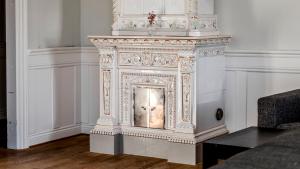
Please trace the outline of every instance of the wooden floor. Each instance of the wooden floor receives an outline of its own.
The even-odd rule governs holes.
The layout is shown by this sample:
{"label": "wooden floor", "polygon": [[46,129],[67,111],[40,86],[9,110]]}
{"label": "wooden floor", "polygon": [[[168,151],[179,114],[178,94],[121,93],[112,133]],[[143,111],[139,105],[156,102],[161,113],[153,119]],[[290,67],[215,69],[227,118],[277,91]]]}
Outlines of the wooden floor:
{"label": "wooden floor", "polygon": [[166,160],[151,158],[142,157],[127,155],[117,156],[119,157],[114,156],[92,153],[89,152],[89,137],[86,135],[81,135],[57,141],[33,147],[27,150],[21,151],[16,151],[10,150],[0,149],[0,169],[201,169],[201,166],[191,166],[167,163]]}

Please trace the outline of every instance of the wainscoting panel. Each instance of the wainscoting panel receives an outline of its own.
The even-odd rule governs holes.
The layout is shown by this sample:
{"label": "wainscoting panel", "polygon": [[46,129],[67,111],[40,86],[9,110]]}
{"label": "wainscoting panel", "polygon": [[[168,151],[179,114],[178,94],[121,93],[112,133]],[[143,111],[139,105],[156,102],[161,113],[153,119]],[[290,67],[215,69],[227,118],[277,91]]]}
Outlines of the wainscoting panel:
{"label": "wainscoting panel", "polygon": [[257,100],[262,97],[283,92],[300,88],[300,51],[227,51],[227,68],[226,66],[227,73],[226,96],[226,124],[229,130],[232,132],[251,126],[257,126]]}
{"label": "wainscoting panel", "polygon": [[42,69],[38,70],[29,70],[29,116],[28,120],[29,124],[29,134],[31,135],[35,135],[40,133],[47,132],[51,131],[53,128],[53,95],[52,91],[53,87],[52,78],[52,70],[50,69]]}
{"label": "wainscoting panel", "polygon": [[30,145],[38,144],[81,133],[81,129],[80,124],[81,120],[80,103],[80,91],[81,85],[80,81],[81,75],[81,50],[77,48],[62,48],[60,49],[47,49],[30,51],[29,60],[29,129],[29,137]]}
{"label": "wainscoting panel", "polygon": [[76,87],[76,68],[75,66],[69,67],[71,66],[67,67],[54,68],[53,74],[54,90],[53,89],[54,95],[54,121],[53,121],[55,129],[68,127],[69,126],[75,125],[77,121],[76,118],[77,113],[76,112],[76,92],[77,94]]}

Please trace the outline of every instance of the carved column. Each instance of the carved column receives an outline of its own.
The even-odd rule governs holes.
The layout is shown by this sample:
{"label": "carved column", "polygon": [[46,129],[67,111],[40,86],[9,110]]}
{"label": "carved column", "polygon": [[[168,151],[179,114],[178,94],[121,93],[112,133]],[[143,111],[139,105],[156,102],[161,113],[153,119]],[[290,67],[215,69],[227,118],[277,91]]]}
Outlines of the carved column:
{"label": "carved column", "polygon": [[97,122],[98,125],[117,125],[118,123],[118,116],[116,112],[116,109],[117,97],[114,89],[117,83],[115,77],[117,77],[116,65],[116,49],[112,47],[104,47],[99,49],[99,53],[100,75],[100,117]]}
{"label": "carved column", "polygon": [[179,113],[176,127],[177,131],[180,131],[186,133],[193,133],[194,129],[193,120],[193,113],[193,107],[192,107],[194,100],[194,94],[196,91],[194,87],[195,65],[195,54],[192,52],[182,52],[184,53],[180,53],[178,58],[179,60],[178,64],[179,62],[178,76],[180,80],[180,85],[179,83],[180,88],[179,93],[179,105],[181,105],[179,109]]}

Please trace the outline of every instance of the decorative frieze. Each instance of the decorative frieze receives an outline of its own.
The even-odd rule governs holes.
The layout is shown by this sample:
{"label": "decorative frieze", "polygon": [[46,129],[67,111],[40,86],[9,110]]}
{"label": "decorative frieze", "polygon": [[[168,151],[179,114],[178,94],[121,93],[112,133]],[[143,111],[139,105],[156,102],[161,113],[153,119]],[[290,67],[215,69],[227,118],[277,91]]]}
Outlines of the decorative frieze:
{"label": "decorative frieze", "polygon": [[120,53],[119,56],[119,65],[124,66],[142,66],[165,67],[171,67],[176,68],[178,65],[177,60],[177,56],[176,54],[156,53],[152,53],[149,51],[143,51],[145,52],[133,53]]}
{"label": "decorative frieze", "polygon": [[222,56],[224,55],[225,47],[223,46],[224,47],[220,46],[222,47],[207,47],[199,48],[197,52],[197,56],[201,57],[216,56]]}
{"label": "decorative frieze", "polygon": [[196,37],[159,37],[141,36],[137,37],[133,36],[104,36],[100,38],[96,36],[90,36],[89,38],[93,44],[98,47],[98,48],[103,49],[103,47],[110,47],[121,46],[119,47],[125,46],[130,47],[128,48],[135,46],[146,47],[144,46],[151,47],[174,47],[176,46],[188,48],[199,46],[212,45],[225,45],[229,43],[231,38],[230,36],[218,36]]}

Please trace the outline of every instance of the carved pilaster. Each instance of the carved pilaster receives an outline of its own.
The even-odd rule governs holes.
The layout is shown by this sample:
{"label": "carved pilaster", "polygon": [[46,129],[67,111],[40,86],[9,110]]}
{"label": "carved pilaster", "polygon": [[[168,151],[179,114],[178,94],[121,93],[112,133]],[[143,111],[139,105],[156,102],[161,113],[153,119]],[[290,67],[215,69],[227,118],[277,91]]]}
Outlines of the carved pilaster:
{"label": "carved pilaster", "polygon": [[115,95],[113,91],[115,84],[114,78],[113,78],[116,73],[116,67],[115,69],[116,59],[116,52],[115,48],[111,47],[103,47],[98,49],[99,51],[100,76],[100,117],[98,120],[98,124],[105,125],[113,125],[118,122],[117,121],[116,112],[114,112],[115,103],[114,101],[116,96]]}
{"label": "carved pilaster", "polygon": [[192,105],[193,99],[194,85],[193,87],[194,77],[193,79],[194,74],[195,56],[193,52],[185,52],[182,54],[180,54],[179,59],[179,74],[181,86],[181,109],[180,120],[178,124],[177,125],[177,129],[186,130],[193,130],[194,126],[192,120],[193,116],[193,112]]}
{"label": "carved pilaster", "polygon": [[103,72],[103,99],[104,97],[103,102],[104,102],[103,107],[104,111],[104,115],[109,116],[111,115],[111,78],[112,80],[111,72],[110,70],[106,70],[104,71]]}

